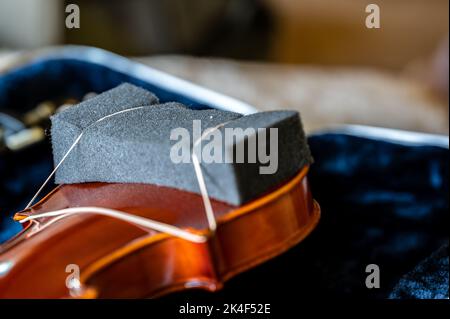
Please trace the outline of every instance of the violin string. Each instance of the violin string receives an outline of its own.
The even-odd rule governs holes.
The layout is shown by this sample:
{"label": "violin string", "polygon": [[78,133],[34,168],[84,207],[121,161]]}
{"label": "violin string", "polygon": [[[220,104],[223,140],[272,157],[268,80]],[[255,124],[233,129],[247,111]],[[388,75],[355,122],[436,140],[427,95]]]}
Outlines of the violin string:
{"label": "violin string", "polygon": [[208,129],[194,142],[191,155],[192,160],[195,172],[199,186],[209,226],[210,231],[213,233],[216,231],[217,225],[214,213],[210,199],[207,190],[206,185],[203,174],[198,157],[196,153],[196,147],[206,136],[224,126],[231,121],[227,121],[216,126]]}
{"label": "violin string", "polygon": [[78,214],[98,214],[118,219],[127,222],[131,224],[138,225],[144,228],[154,230],[197,243],[201,243],[206,241],[206,236],[199,235],[186,231],[174,226],[131,214],[116,210],[100,207],[91,207],[87,206],[85,207],[76,207],[58,210],[39,214],[31,215],[19,221],[21,224],[32,220],[46,217],[67,216]]}
{"label": "violin string", "polygon": [[[178,237],[195,242],[204,242],[204,236],[196,235],[175,226],[159,222],[149,219],[128,214],[124,212],[98,207],[76,207],[48,212],[46,213],[31,215],[21,220],[20,223],[45,217],[56,216],[66,216],[81,213],[87,213],[90,208],[90,213],[96,213],[113,217],[144,227],[160,231]],[[194,142],[191,156],[196,176],[199,186],[210,231],[214,233],[217,227],[214,212],[209,197],[203,175],[199,159],[195,151],[197,145],[209,134],[227,124],[230,121],[220,124],[215,127],[208,129]],[[80,141],[85,132],[92,126],[109,118],[117,115],[136,110],[143,109],[145,106],[141,106],[123,110],[109,114],[92,123],[82,131],[62,158],[52,171],[25,208],[26,209],[30,208],[33,203],[75,147]],[[129,218],[131,216],[137,218]]]}

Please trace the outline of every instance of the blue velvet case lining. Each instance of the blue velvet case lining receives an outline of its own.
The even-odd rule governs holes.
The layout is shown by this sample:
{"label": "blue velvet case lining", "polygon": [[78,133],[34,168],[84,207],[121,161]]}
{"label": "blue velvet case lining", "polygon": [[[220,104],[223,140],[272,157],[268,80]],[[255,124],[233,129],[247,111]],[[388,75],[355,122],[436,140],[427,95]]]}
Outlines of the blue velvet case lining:
{"label": "blue velvet case lining", "polygon": [[[414,268],[416,264],[429,255],[443,243],[448,242],[448,188],[449,166],[448,149],[434,146],[406,146],[377,139],[330,133],[309,137],[309,143],[315,160],[309,175],[314,196],[322,207],[322,218],[318,227],[308,239],[287,253],[242,277],[237,281],[232,280],[221,294],[225,295],[238,291],[243,295],[257,291],[281,291],[287,281],[301,288],[297,296],[330,296],[387,297],[402,275]],[[57,59],[40,62],[22,67],[0,77],[0,108],[22,112],[47,99],[66,96],[80,98],[89,91],[100,92],[116,86],[123,82],[129,82],[154,92],[162,102],[177,101],[193,107],[201,107],[194,101],[182,95],[174,93],[133,77],[90,62],[66,59]],[[23,153],[10,155],[0,159],[0,242],[5,241],[21,228],[9,219],[15,211],[22,209],[52,169],[51,147],[48,143]],[[382,285],[380,289],[368,290],[365,286],[365,266],[372,263],[378,264],[382,272]]]}
{"label": "blue velvet case lining", "polygon": [[0,108],[12,108],[18,111],[22,111],[31,108],[40,102],[48,99],[62,97],[73,97],[80,100],[87,92],[102,92],[115,87],[122,83],[127,82],[144,88],[154,93],[159,98],[162,103],[176,101],[192,107],[199,106],[198,103],[187,97],[167,90],[163,88],[121,72],[115,71],[105,66],[85,61],[65,58],[44,60],[21,67],[0,77]]}

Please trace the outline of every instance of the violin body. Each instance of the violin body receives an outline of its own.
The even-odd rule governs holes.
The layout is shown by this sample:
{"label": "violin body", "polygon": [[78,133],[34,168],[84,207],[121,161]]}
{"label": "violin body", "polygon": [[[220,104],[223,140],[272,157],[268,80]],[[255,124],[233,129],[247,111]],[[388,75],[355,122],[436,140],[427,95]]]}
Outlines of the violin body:
{"label": "violin body", "polygon": [[[312,198],[306,177],[309,167],[305,166],[296,176],[262,196],[240,206],[235,206],[214,200],[211,203],[217,223],[217,230],[211,234],[205,215],[202,197],[198,194],[150,184],[90,183],[60,185],[38,203],[27,209],[16,214],[16,219],[44,212],[79,206],[93,206],[106,207],[169,224],[207,237],[206,242],[196,243],[164,233],[146,229],[106,216],[92,214],[52,217],[26,222],[23,231],[0,247],[0,298],[151,298],[186,289],[202,289],[213,291],[219,290],[228,279],[282,253],[298,243],[313,230],[319,220],[320,208]],[[67,280],[72,276],[78,276],[80,287],[75,291],[67,287]]]}

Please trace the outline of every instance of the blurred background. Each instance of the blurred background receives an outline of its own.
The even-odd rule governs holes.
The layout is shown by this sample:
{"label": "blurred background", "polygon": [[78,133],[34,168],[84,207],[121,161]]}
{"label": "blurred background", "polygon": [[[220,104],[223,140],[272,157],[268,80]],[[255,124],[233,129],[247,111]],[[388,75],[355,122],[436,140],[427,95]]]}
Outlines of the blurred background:
{"label": "blurred background", "polygon": [[[17,53],[54,45],[77,44],[94,46],[115,52],[245,101],[262,110],[295,108],[302,112],[307,130],[319,129],[329,125],[343,123],[364,124],[436,133],[448,134],[448,0],[211,0],[84,0],[74,1],[52,0],[0,0],[0,68],[8,66]],[[80,6],[81,25],[80,29],[67,29],[64,24],[66,16],[65,8],[70,2]],[[366,6],[374,2],[380,7],[381,29],[369,29],[365,26]]]}
{"label": "blurred background", "polygon": [[[73,44],[100,47],[246,102],[261,111],[287,109],[299,111],[307,134],[319,132],[334,125],[357,124],[449,135],[449,0],[73,0],[0,0],[0,75],[54,46]],[[274,278],[274,282],[286,282],[271,274],[277,272],[289,280],[300,277],[307,293],[351,293],[364,298],[368,293],[357,274],[372,260],[382,265],[382,293],[372,290],[371,294],[386,294],[396,280],[434,250],[438,240],[448,239],[444,232],[448,214],[448,153],[446,149],[390,147],[352,138],[321,139],[310,135],[310,144],[316,163],[309,174],[314,195],[323,207],[321,226],[300,253],[298,277],[286,270],[292,265],[293,254],[276,266],[269,267],[266,278]],[[49,114],[80,101],[71,96],[37,103],[32,94],[58,91],[65,85],[64,76],[72,72],[84,75],[83,69],[64,69],[57,66],[57,88],[48,85],[43,78],[34,78],[28,67],[18,77],[34,79],[29,86],[6,75],[0,83],[0,243],[19,231],[21,226],[9,217],[27,204],[53,168],[49,131]],[[80,11],[80,29],[70,29],[65,26],[68,4],[78,4]],[[366,28],[367,6],[373,3],[380,8],[380,28]],[[20,102],[9,104],[2,99],[12,86],[11,100]],[[444,277],[436,265],[425,270],[427,281],[432,269]],[[260,271],[248,287],[258,287]],[[235,284],[236,291],[247,291]],[[26,105],[27,97],[34,105]]]}

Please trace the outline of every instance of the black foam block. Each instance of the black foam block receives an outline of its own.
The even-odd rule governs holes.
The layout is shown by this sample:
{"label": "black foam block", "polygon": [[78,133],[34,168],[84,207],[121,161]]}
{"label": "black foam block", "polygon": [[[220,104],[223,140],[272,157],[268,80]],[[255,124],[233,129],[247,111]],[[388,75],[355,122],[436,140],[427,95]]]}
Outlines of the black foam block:
{"label": "black foam block", "polygon": [[[191,154],[194,139],[193,120],[200,120],[202,132],[208,128],[214,127],[222,123],[227,123],[218,130],[224,139],[227,128],[254,128],[255,134],[226,143],[222,143],[222,160],[227,149],[233,149],[235,154],[240,145],[244,146],[246,160],[248,155],[248,140],[259,136],[257,128],[278,129],[278,145],[277,170],[271,174],[261,174],[260,168],[269,165],[261,162],[249,163],[223,162],[201,163],[204,177],[209,195],[215,199],[239,205],[259,196],[292,177],[305,165],[311,162],[311,158],[298,113],[290,111],[264,112],[245,116],[235,113],[213,109],[199,110],[190,109],[178,103],[154,104],[128,113],[122,113],[90,126],[84,130],[83,137],[56,174],[56,183],[109,182],[134,183],[150,183],[200,193],[192,161],[185,163],[174,163],[170,155],[176,145],[185,145]],[[71,113],[58,114],[52,117],[52,138],[55,165],[59,162],[84,126],[78,124],[85,115],[84,110],[90,108],[89,114],[101,114],[111,113],[117,110],[117,103],[111,100],[111,92],[105,96],[104,103],[98,103],[103,94],[96,97],[97,101],[88,100],[83,108],[74,108]],[[169,138],[176,128],[184,128],[189,137],[186,145],[182,143],[180,135]],[[202,142],[205,146],[209,139]],[[264,141],[270,141],[268,136]],[[110,104],[115,106],[108,108]]]}
{"label": "black foam block", "polygon": [[[80,133],[96,121],[105,116],[112,113],[130,108],[141,106],[148,106],[155,103],[158,103],[158,99],[155,95],[144,89],[127,83],[124,83],[114,88],[78,104],[65,109],[51,117],[52,126],[51,133],[54,161],[59,162],[58,156],[66,152]],[[80,161],[74,156],[69,156],[65,161],[64,166],[68,167],[72,170],[77,170],[82,169]]]}

